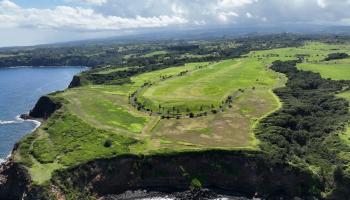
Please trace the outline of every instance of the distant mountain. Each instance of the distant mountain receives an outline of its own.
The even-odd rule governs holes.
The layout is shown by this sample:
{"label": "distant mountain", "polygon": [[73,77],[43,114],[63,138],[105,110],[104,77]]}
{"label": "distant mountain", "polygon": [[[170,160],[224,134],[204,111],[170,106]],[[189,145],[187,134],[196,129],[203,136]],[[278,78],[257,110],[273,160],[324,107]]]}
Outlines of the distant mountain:
{"label": "distant mountain", "polygon": [[203,39],[209,39],[226,37],[231,38],[241,37],[247,35],[247,36],[280,33],[309,34],[329,34],[350,35],[350,26],[329,26],[309,24],[297,25],[284,24],[282,25],[272,25],[250,26],[245,27],[237,26],[229,26],[205,27],[196,28],[180,27],[169,29],[170,28],[148,29],[144,29],[140,31],[130,33],[126,35],[106,38],[100,38],[85,40],[73,41],[39,45],[34,46],[14,47],[6,47],[0,48],[0,51],[30,49],[33,47],[40,47],[44,48],[51,47],[63,47],[87,45],[101,45],[110,44],[135,43],[147,41],[162,40],[190,40],[194,39],[198,40]]}

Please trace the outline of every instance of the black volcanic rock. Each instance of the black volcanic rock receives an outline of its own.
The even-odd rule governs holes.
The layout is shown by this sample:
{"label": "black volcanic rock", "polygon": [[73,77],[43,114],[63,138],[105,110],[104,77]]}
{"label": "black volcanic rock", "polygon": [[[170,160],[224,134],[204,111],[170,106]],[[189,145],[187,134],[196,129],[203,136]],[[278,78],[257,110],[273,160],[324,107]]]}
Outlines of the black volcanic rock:
{"label": "black volcanic rock", "polygon": [[81,86],[81,81],[80,77],[75,75],[72,80],[69,86],[69,88],[73,88]]}
{"label": "black volcanic rock", "polygon": [[13,200],[21,199],[24,193],[27,191],[27,187],[30,179],[29,176],[23,168],[19,165],[13,162],[9,162],[2,164],[0,167],[0,199]]}
{"label": "black volcanic rock", "polygon": [[55,101],[51,98],[47,96],[44,96],[39,99],[34,108],[30,111],[29,116],[32,118],[39,118],[46,119],[52,115],[55,111],[62,107],[62,105],[60,102],[56,101]]}

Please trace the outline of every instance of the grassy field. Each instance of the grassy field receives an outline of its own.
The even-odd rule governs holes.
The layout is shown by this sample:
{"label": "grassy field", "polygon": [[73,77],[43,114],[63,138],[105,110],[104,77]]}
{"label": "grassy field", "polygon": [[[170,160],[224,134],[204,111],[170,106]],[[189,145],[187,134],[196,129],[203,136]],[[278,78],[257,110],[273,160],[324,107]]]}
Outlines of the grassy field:
{"label": "grassy field", "polygon": [[350,80],[350,60],[346,58],[346,61],[336,61],[331,63],[329,62],[322,62],[318,64],[308,63],[303,63],[298,65],[298,68],[303,70],[316,72],[322,74],[320,75],[324,78],[330,78],[334,80]]}
{"label": "grassy field", "polygon": [[109,74],[115,72],[121,71],[129,69],[129,67],[117,68],[110,67],[108,68],[104,69],[106,70],[102,70],[98,72],[96,73],[98,74]]}
{"label": "grassy field", "polygon": [[[167,152],[178,152],[190,150],[199,150],[211,148],[238,149],[257,149],[258,141],[254,138],[253,130],[255,125],[261,117],[280,107],[279,99],[271,92],[272,88],[283,85],[285,79],[278,74],[266,68],[267,67],[256,59],[246,58],[245,59],[229,60],[216,63],[191,63],[184,66],[169,68],[132,77],[132,84],[111,86],[105,85],[89,85],[67,90],[56,95],[62,97],[67,101],[62,109],[53,116],[41,127],[29,137],[24,139],[16,156],[16,160],[27,165],[35,182],[41,184],[50,179],[51,175],[54,170],[71,166],[97,158],[110,157],[127,153],[138,154],[147,154]],[[154,95],[157,101],[168,101],[170,107],[174,103],[192,106],[218,104],[228,95],[240,89],[244,89],[236,99],[232,107],[222,112],[194,119],[185,118],[181,119],[162,119],[157,116],[151,116],[134,108],[129,102],[129,95],[137,90],[147,82],[153,82],[154,86],[145,91],[145,96],[149,97]],[[178,74],[185,71],[189,72],[178,78]],[[113,73],[109,68],[106,73]],[[194,88],[191,92],[186,90]],[[165,80],[164,77],[172,77]],[[204,100],[199,103],[200,98]]]}
{"label": "grassy field", "polygon": [[174,109],[184,113],[189,111],[194,112],[198,112],[202,110],[209,110],[213,107],[218,108],[221,104],[228,96],[232,95],[240,89],[244,90],[254,88],[258,89],[267,88],[271,88],[278,80],[279,76],[265,69],[267,68],[255,59],[239,59],[235,60],[228,60],[206,66],[202,69],[191,72],[185,76],[180,76],[164,81],[157,82],[151,87],[146,89],[137,98],[148,108],[154,110],[159,110],[159,106],[164,107],[165,110],[173,111]]}
{"label": "grassy field", "polygon": [[155,51],[144,55],[145,58],[154,56],[167,54],[167,51]]}
{"label": "grassy field", "polygon": [[298,69],[320,73],[323,78],[330,78],[334,80],[350,80],[350,59],[346,59],[329,61],[323,61],[327,56],[332,53],[346,53],[350,54],[350,47],[348,44],[340,45],[327,44],[312,42],[305,44],[305,46],[297,48],[287,48],[268,50],[267,51],[253,52],[249,54],[250,57],[257,58],[266,62],[271,62],[275,60],[291,60],[296,59],[299,57],[303,57],[303,63],[298,64]]}
{"label": "grassy field", "polygon": [[253,90],[251,89],[246,91],[240,96],[236,100],[233,107],[224,112],[196,119],[186,118],[179,119],[161,120],[154,128],[151,132],[152,137],[159,137],[169,142],[162,144],[172,149],[175,145],[180,147],[185,145],[200,148],[224,148],[228,149],[247,148],[257,148],[258,141],[255,138],[253,132],[254,126],[258,121],[262,117],[268,113],[280,107],[279,99],[269,90]]}
{"label": "grassy field", "polygon": [[347,44],[341,45],[327,44],[315,42],[307,42],[304,46],[295,48],[284,48],[268,50],[265,51],[251,52],[248,56],[262,60],[265,60],[265,62],[271,62],[275,60],[290,60],[295,59],[298,57],[304,57],[304,62],[309,63],[317,63],[322,62],[329,54],[341,52],[342,53],[350,53],[350,46]]}
{"label": "grassy field", "polygon": [[[309,43],[302,47],[278,49],[250,53],[244,58],[211,63],[191,63],[178,67],[174,67],[142,74],[131,78],[132,83],[121,85],[89,85],[67,90],[56,95],[65,99],[67,103],[35,132],[22,140],[15,156],[16,161],[25,164],[28,168],[35,183],[42,184],[49,180],[54,170],[72,166],[98,158],[103,158],[126,154],[146,154],[211,149],[258,149],[259,142],[254,135],[254,130],[260,119],[281,107],[281,103],[272,91],[274,88],[283,86],[286,81],[286,77],[270,70],[268,66],[275,60],[291,60],[303,56],[305,62],[298,67],[305,70],[318,70],[323,76],[336,79],[348,78],[347,60],[328,62],[321,61],[330,53],[337,52],[348,52],[349,47],[345,45],[328,45],[317,43]],[[166,109],[178,109],[182,112],[192,111],[197,112],[203,109],[211,109],[212,105],[216,108],[230,95],[234,95],[232,105],[215,114],[209,112],[207,116],[195,118],[163,119],[159,116],[151,116],[147,113],[138,110],[130,104],[129,95],[140,90],[137,96],[139,100],[147,106],[155,110],[159,109],[159,104]],[[113,73],[117,69],[107,69],[100,72],[104,74]],[[152,83],[149,87],[142,88],[145,83]],[[333,70],[333,66],[337,66],[337,70]],[[332,70],[322,67],[329,66]],[[343,95],[350,99],[349,94]]]}

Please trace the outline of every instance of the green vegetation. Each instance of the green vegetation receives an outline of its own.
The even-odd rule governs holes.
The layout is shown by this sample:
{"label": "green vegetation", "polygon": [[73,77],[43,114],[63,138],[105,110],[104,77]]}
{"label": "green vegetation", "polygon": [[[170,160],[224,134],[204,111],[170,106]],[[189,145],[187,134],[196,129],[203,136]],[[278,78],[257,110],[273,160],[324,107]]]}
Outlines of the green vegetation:
{"label": "green vegetation", "polygon": [[332,53],[328,55],[326,59],[325,57],[325,61],[337,60],[342,59],[348,58],[350,56],[346,53]]}
{"label": "green vegetation", "polygon": [[142,93],[137,96],[139,102],[144,105],[145,108],[158,112],[163,112],[180,113],[188,114],[191,112],[197,113],[201,111],[209,111],[213,109],[219,109],[219,107],[228,97],[235,98],[235,94],[240,90],[242,91],[248,89],[254,88],[258,90],[265,88],[272,88],[278,80],[278,75],[265,70],[265,66],[253,59],[241,59],[239,60],[229,60],[204,66],[202,69],[190,72],[186,75],[179,76],[155,83],[150,87],[146,88]]}
{"label": "green vegetation", "polygon": [[319,74],[296,70],[296,61],[285,61],[287,62],[275,61],[272,67],[275,71],[284,73],[288,76],[289,80],[285,88],[274,90],[284,103],[283,108],[262,120],[257,136],[262,141],[261,146],[264,151],[268,152],[270,163],[290,163],[294,165],[312,169],[315,174],[328,181],[324,183],[327,189],[332,188],[332,181],[338,182],[332,176],[336,167],[344,164],[344,160],[338,156],[339,153],[350,152],[350,146],[345,145],[338,139],[337,135],[339,131],[344,131],[346,126],[350,119],[349,110],[349,104],[345,99],[337,98],[334,94],[349,86],[346,82],[328,80],[322,79]]}
{"label": "green vegetation", "polygon": [[[82,85],[50,96],[60,101],[62,107],[54,114],[34,133],[24,138],[21,142],[15,156],[16,161],[26,166],[36,184],[47,184],[55,170],[65,169],[99,158],[109,158],[127,154],[136,155],[152,155],[216,149],[234,151],[257,151],[265,153],[268,165],[291,166],[311,174],[319,179],[324,185],[310,188],[311,193],[326,196],[346,188],[350,174],[350,119],[349,108],[350,94],[349,59],[327,59],[348,51],[349,44],[329,44],[317,42],[308,42],[300,46],[305,39],[286,38],[281,36],[275,40],[261,38],[227,41],[220,45],[215,42],[201,42],[148,46],[139,52],[125,50],[131,55],[119,65],[92,69],[79,75]],[[191,187],[198,188],[205,184],[193,177]],[[250,51],[255,48],[261,51]]]}
{"label": "green vegetation", "polygon": [[154,51],[150,53],[144,55],[145,58],[153,57],[154,56],[163,55],[169,53],[166,51]]}
{"label": "green vegetation", "polygon": [[[20,145],[17,161],[27,165],[35,182],[42,183],[50,179],[52,172],[57,169],[69,167],[98,158],[105,158],[125,154],[150,154],[168,152],[179,152],[189,150],[198,150],[222,148],[227,149],[257,149],[258,142],[253,133],[253,128],[259,119],[280,106],[279,101],[271,91],[275,87],[283,85],[284,78],[272,71],[267,69],[263,64],[254,59],[248,58],[233,60],[229,60],[216,63],[192,63],[177,67],[173,67],[140,74],[130,77],[130,82],[122,85],[88,85],[76,88],[72,88],[64,92],[55,94],[53,98],[62,100],[63,107],[52,116],[47,122]],[[203,98],[208,97],[209,101],[206,105],[217,104],[228,95],[234,93],[240,94],[235,97],[236,103],[217,114],[209,113],[204,116],[193,119],[186,118],[180,119],[162,119],[158,116],[151,116],[146,112],[140,111],[130,104],[129,96],[150,82],[166,84],[167,88],[172,85],[172,81],[178,81],[176,85],[186,91],[188,86],[193,86],[204,93],[199,93]],[[185,98],[189,93],[185,92],[176,94],[180,97],[177,101],[183,105],[194,103],[197,99],[189,101]],[[174,95],[172,90],[164,90],[158,89],[170,99]],[[106,68],[106,72],[101,71],[98,73],[108,75],[117,72]],[[210,95],[217,90],[218,97]],[[181,85],[181,79],[189,80]],[[211,82],[215,83],[211,89],[210,85]],[[202,84],[198,84],[199,80],[203,80]],[[172,132],[168,130],[173,125]],[[146,88],[155,91],[152,87]],[[44,169],[44,173],[39,172]]]}
{"label": "green vegetation", "polygon": [[322,63],[318,64],[304,63],[298,65],[298,68],[303,70],[316,72],[322,74],[320,75],[324,78],[330,78],[334,80],[350,80],[350,60],[347,60],[347,63],[343,61],[342,63]]}

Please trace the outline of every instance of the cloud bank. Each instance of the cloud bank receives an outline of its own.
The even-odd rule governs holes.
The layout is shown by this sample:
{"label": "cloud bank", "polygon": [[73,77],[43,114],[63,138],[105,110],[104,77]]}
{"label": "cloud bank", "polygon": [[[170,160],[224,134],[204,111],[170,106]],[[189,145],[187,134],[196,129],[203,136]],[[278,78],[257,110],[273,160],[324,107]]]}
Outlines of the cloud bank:
{"label": "cloud bank", "polygon": [[[118,30],[125,29],[147,28],[158,27],[162,27],[174,25],[178,25],[187,23],[187,20],[179,16],[173,15],[163,15],[144,17],[139,15],[132,17],[122,17],[115,15],[106,15],[97,12],[92,8],[75,7],[65,6],[58,6],[52,9],[23,8],[13,2],[7,0],[3,0],[0,4],[0,28],[19,28],[23,27],[37,29],[63,29],[70,30],[93,31]],[[90,3],[99,4],[107,3],[107,0],[84,0],[84,2],[90,4]]]}
{"label": "cloud bank", "polygon": [[345,25],[350,25],[350,14],[348,11],[350,8],[350,0],[190,0],[116,0],[63,0],[62,5],[51,8],[24,8],[10,0],[2,0],[0,3],[0,28],[9,28],[13,27],[20,28],[24,27],[42,29],[60,29],[88,31],[101,31],[175,26],[207,26],[225,24],[247,25],[264,24],[307,23]]}
{"label": "cloud bank", "polygon": [[[332,25],[350,25],[350,0],[65,0],[45,1],[45,4],[41,5],[42,0],[35,1],[13,0],[0,0],[0,37],[6,38],[7,43],[0,41],[0,46],[13,42],[12,38],[21,41],[26,40],[25,44],[31,43],[34,38],[41,43],[56,41],[57,38],[67,40],[79,38],[83,39],[130,32],[135,32],[142,29],[158,28],[197,27],[216,27],[221,25],[230,26],[253,26],[270,25],[277,26],[282,25],[305,24]],[[14,34],[19,29],[22,33]]]}

